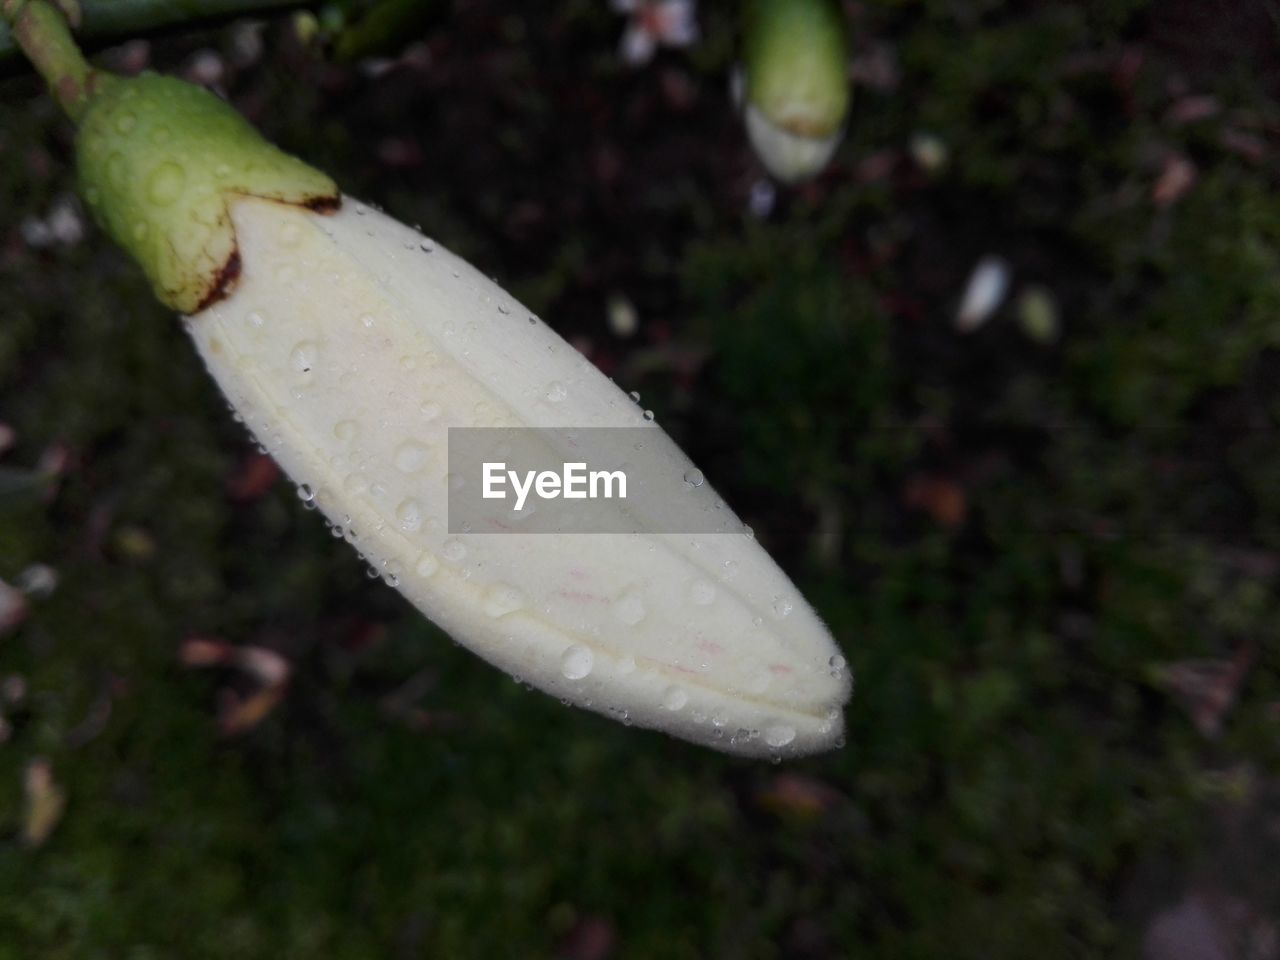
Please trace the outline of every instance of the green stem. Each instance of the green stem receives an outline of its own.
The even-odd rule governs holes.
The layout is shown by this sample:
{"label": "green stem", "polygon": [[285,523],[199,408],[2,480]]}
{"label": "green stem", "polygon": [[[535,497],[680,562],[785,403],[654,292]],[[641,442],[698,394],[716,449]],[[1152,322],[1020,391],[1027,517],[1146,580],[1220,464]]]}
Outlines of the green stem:
{"label": "green stem", "polygon": [[[242,16],[271,13],[306,5],[304,0],[80,0],[83,21],[78,27],[78,35],[92,42],[131,37],[174,25],[216,21]],[[0,65],[12,59],[19,51],[14,39],[0,21]]]}
{"label": "green stem", "polygon": [[96,80],[97,74],[85,59],[73,39],[65,15],[46,0],[0,0],[0,7],[11,26],[14,39],[46,82],[50,91],[68,116],[78,122],[87,105],[92,86]]}

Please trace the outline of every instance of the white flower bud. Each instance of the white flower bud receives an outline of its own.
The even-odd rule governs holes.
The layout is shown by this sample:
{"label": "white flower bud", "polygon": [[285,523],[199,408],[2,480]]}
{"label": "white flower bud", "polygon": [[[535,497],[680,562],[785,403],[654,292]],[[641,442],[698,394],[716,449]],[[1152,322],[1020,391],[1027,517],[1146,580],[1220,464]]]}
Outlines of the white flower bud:
{"label": "white flower bud", "polygon": [[254,433],[332,523],[340,526],[378,572],[454,638],[503,670],[575,704],[724,750],[751,755],[807,753],[833,746],[842,734],[841,707],[849,695],[850,677],[828,631],[786,576],[748,534],[451,534],[447,528],[449,427],[634,427],[650,430],[673,470],[688,471],[687,460],[630,398],[498,286],[442,247],[390,218],[348,199],[331,215],[268,200],[239,198],[229,204],[242,267],[237,283],[225,297],[188,319],[189,330],[210,371]]}

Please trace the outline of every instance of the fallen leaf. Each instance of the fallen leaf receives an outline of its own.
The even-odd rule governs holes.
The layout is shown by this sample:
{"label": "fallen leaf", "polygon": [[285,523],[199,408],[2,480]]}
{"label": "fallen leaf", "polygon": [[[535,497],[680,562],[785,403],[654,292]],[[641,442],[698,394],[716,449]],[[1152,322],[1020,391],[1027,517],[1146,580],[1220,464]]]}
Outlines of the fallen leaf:
{"label": "fallen leaf", "polygon": [[26,800],[21,833],[22,841],[27,847],[36,848],[45,843],[62,818],[66,803],[66,795],[62,788],[53,781],[51,764],[45,758],[37,758],[28,764],[24,773],[24,791]]}
{"label": "fallen leaf", "polygon": [[908,481],[904,494],[904,500],[907,506],[926,513],[942,526],[950,530],[956,529],[964,523],[967,515],[967,498],[962,486],[945,477],[920,475]]}
{"label": "fallen leaf", "polygon": [[226,482],[227,495],[235,502],[251,502],[259,499],[268,492],[281,476],[280,468],[269,455],[255,452],[243,459]]}
{"label": "fallen leaf", "polygon": [[1234,704],[1254,657],[1254,647],[1245,644],[1229,659],[1196,659],[1155,666],[1152,671],[1155,683],[1165,689],[1188,714],[1199,732],[1207,738],[1216,738],[1221,731],[1226,714]]}
{"label": "fallen leaf", "polygon": [[803,820],[812,820],[818,818],[833,806],[840,798],[839,792],[816,778],[794,773],[784,773],[776,776],[757,796],[757,801],[761,807],[779,816]]}
{"label": "fallen leaf", "polygon": [[1197,177],[1197,169],[1189,159],[1180,154],[1172,154],[1166,158],[1161,171],[1152,189],[1152,200],[1158,207],[1167,208],[1185,196],[1195,184]]}

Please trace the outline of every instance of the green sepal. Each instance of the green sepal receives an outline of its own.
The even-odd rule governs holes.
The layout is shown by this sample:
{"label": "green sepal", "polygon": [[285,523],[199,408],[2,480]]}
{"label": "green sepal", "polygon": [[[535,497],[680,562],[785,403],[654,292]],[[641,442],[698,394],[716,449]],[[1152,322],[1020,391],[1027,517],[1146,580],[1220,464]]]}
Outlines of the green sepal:
{"label": "green sepal", "polygon": [[772,124],[793,135],[823,140],[838,133],[844,121],[850,100],[847,27],[836,0],[749,0],[744,27],[743,55],[746,99]]}
{"label": "green sepal", "polygon": [[270,144],[232,108],[205,89],[171,77],[145,74],[130,79],[103,75],[81,119],[76,142],[79,188],[102,228],[141,265],[160,301],[184,314],[193,314],[220,297],[234,280],[240,266],[228,204],[235,195],[247,195],[321,209],[336,208],[341,198],[334,180]]}

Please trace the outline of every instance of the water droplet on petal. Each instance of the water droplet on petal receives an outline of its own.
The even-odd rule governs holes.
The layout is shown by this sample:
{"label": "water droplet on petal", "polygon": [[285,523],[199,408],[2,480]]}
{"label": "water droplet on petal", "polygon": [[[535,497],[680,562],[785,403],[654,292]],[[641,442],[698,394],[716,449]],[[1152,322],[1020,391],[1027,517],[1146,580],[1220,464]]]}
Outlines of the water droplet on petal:
{"label": "water droplet on petal", "polygon": [[247,323],[251,326],[257,328],[261,328],[265,323],[265,319],[261,313],[255,311],[249,313],[245,318]]}
{"label": "water droplet on petal", "polygon": [[683,689],[674,686],[667,689],[663,698],[663,705],[665,709],[675,712],[684,708],[688,701],[688,695]]}
{"label": "water droplet on petal", "polygon": [[297,492],[299,499],[306,503],[311,503],[315,498],[315,494],[310,486],[304,483],[298,487]]}
{"label": "water droplet on petal", "polygon": [[296,371],[302,373],[310,373],[315,366],[318,358],[318,345],[313,341],[303,341],[294,346],[289,358],[290,366]]}
{"label": "water droplet on petal", "polygon": [[620,621],[629,626],[634,626],[644,619],[646,610],[642,597],[637,593],[630,591],[614,602],[612,609],[613,615]]}
{"label": "water droplet on petal", "polygon": [[392,560],[386,563],[385,568],[385,580],[391,587],[398,587],[403,569],[398,561]]}
{"label": "water droplet on petal", "polygon": [[785,747],[795,739],[797,733],[793,727],[785,724],[776,724],[765,728],[764,735],[765,742],[771,747],[776,748]]}
{"label": "water droplet on petal", "polygon": [[649,409],[645,409],[643,413],[643,419],[650,422],[655,419],[655,415],[653,411]]}
{"label": "water droplet on petal", "polygon": [[444,557],[451,562],[456,563],[460,562],[466,556],[467,550],[465,544],[460,540],[456,538],[451,538],[444,543],[442,552]]}
{"label": "water droplet on petal", "polygon": [[413,441],[407,441],[397,448],[394,455],[395,467],[403,473],[414,473],[424,468],[429,460],[429,451],[427,447],[420,443]]}
{"label": "water droplet on petal", "polygon": [[420,249],[425,253],[430,253],[434,251],[435,247],[434,241],[429,238],[424,237],[419,244]]}
{"label": "water droplet on petal", "polygon": [[433,420],[440,416],[442,410],[439,404],[428,401],[422,403],[419,407],[419,412],[423,419],[427,421]]}
{"label": "water droplet on petal", "polygon": [[349,442],[354,439],[358,432],[358,424],[353,420],[345,419],[336,423],[333,429],[334,436],[339,440],[344,442]]}
{"label": "water droplet on petal", "polygon": [[524,604],[524,598],[521,592],[516,588],[504,583],[496,583],[487,590],[484,597],[484,610],[487,615],[494,618],[499,618],[522,608]]}
{"label": "water droplet on petal", "polygon": [[684,473],[683,478],[686,483],[695,488],[702,486],[705,481],[703,473],[698,468],[692,468]]}
{"label": "water droplet on petal", "polygon": [[414,532],[420,529],[423,520],[421,504],[413,498],[407,498],[400,503],[396,509],[395,518],[401,530],[408,532]]}
{"label": "water droplet on petal", "polygon": [[575,644],[566,649],[561,660],[561,672],[566,679],[573,680],[579,680],[585,678],[591,673],[594,663],[594,657],[591,651],[583,646]]}
{"label": "water droplet on petal", "polygon": [[567,396],[567,390],[564,384],[559,381],[552,381],[547,387],[545,395],[548,402],[557,403],[563,401]]}
{"label": "water droplet on petal", "polygon": [[424,552],[418,561],[415,567],[416,574],[420,577],[427,578],[433,575],[439,569],[439,563],[437,558],[429,552]]}

